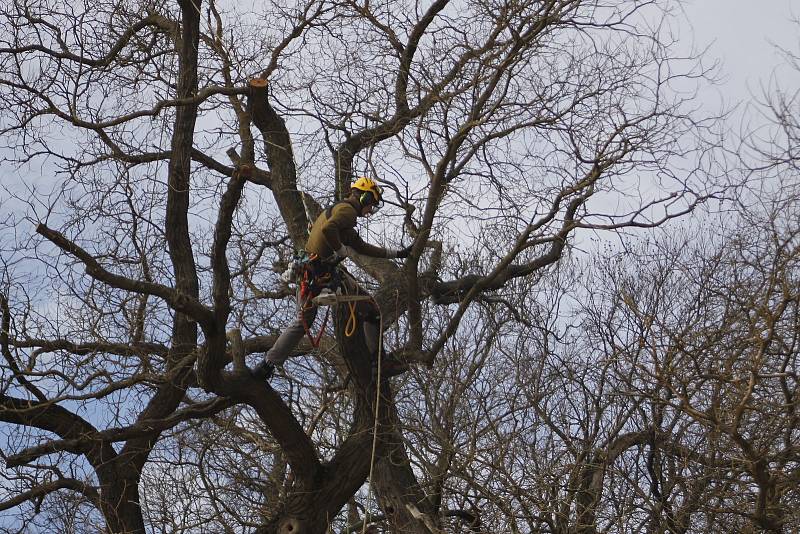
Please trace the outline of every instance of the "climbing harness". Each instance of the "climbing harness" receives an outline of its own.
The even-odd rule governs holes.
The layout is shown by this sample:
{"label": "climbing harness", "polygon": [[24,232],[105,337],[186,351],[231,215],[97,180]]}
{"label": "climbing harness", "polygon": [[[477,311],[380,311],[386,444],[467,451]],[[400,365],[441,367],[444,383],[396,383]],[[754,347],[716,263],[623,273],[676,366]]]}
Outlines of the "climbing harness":
{"label": "climbing harness", "polygon": [[335,293],[341,285],[341,277],[335,264],[321,261],[316,255],[303,252],[296,254],[290,268],[299,285],[299,316],[312,347],[318,347],[328,321],[330,313],[330,307],[327,310],[318,334],[314,337],[311,332],[311,327],[306,320],[306,312],[317,304],[313,299],[325,291],[331,293]]}
{"label": "climbing harness", "polygon": [[[372,296],[360,294],[346,294],[346,287],[343,283],[342,275],[338,268],[338,262],[324,262],[315,255],[304,252],[297,252],[283,276],[283,280],[296,282],[299,287],[299,317],[310,342],[314,348],[318,347],[330,316],[330,307],[339,304],[348,304],[349,316],[345,326],[345,335],[350,338],[356,333],[358,323],[357,306],[358,301],[373,301]],[[306,313],[314,306],[327,308],[320,330],[315,337],[311,332],[311,327],[306,320]]]}

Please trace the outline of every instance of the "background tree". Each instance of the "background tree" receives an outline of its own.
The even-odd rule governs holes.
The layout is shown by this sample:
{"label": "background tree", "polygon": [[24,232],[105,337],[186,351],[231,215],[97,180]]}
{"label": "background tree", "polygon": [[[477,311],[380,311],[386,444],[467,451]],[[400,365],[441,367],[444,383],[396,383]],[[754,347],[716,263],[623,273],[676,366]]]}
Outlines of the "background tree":
{"label": "background tree", "polygon": [[[23,174],[39,167],[47,173],[39,180],[7,184],[3,240],[2,350],[4,358],[0,420],[4,421],[5,496],[0,508],[16,510],[16,523],[78,530],[104,528],[114,532],[167,531],[351,532],[379,521],[395,532],[589,529],[622,520],[624,509],[602,507],[603,470],[653,433],[628,428],[632,415],[596,405],[612,374],[586,366],[576,348],[556,353],[553,343],[562,341],[559,283],[541,289],[550,300],[534,302],[544,271],[561,260],[577,230],[657,226],[721,192],[705,174],[679,170],[712,123],[693,115],[674,82],[706,75],[691,61],[673,60],[667,31],[669,2],[594,1],[378,3],[339,1],[268,3],[256,8],[185,0],[165,6],[136,2],[67,3],[15,0],[4,9],[0,64],[4,154]],[[360,336],[342,336],[347,310],[337,310],[334,338],[292,364],[272,386],[257,382],[245,370],[246,357],[266,350],[289,315],[289,293],[272,268],[304,244],[309,216],[345,193],[355,173],[372,173],[383,180],[397,209],[369,224],[369,238],[395,245],[413,239],[414,251],[404,264],[357,258],[351,272],[376,296],[387,339],[420,367],[396,388],[372,375],[372,359]]]}
{"label": "background tree", "polygon": [[792,437],[797,434],[797,282],[798,266],[797,191],[794,185],[768,193],[764,191],[757,201],[724,226],[707,225],[708,237],[699,232],[677,239],[674,232],[644,254],[637,255],[634,265],[623,259],[603,271],[611,284],[596,324],[606,358],[620,385],[616,394],[632,406],[631,422],[644,436],[635,450],[638,456],[633,465],[621,467],[628,476],[623,485],[631,484],[636,491],[611,491],[614,500],[627,493],[642,511],[643,525],[660,532],[687,532],[716,530],[785,532],[797,528],[797,449]]}

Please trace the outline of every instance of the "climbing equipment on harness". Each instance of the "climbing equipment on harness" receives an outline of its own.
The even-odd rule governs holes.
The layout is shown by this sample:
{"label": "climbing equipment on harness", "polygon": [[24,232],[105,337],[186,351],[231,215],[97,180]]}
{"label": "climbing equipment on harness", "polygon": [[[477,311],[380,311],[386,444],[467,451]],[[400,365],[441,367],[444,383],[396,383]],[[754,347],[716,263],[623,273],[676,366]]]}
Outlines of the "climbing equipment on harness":
{"label": "climbing equipment on harness", "polygon": [[298,275],[296,279],[299,285],[299,315],[312,347],[318,347],[328,321],[330,310],[328,308],[317,336],[312,336],[310,328],[305,319],[306,312],[315,305],[313,299],[325,291],[333,293],[341,286],[341,276],[338,271],[335,264],[321,261],[315,254],[308,255],[305,251],[295,254],[293,271]]}
{"label": "climbing equipment on harness", "polygon": [[[336,268],[340,261],[332,262],[323,261],[316,255],[302,251],[295,254],[287,269],[282,276],[287,282],[293,281],[298,284],[299,300],[299,316],[312,347],[318,347],[330,315],[330,306],[341,303],[347,303],[350,314],[344,329],[346,337],[352,337],[356,330],[357,325],[356,302],[371,299],[369,295],[342,295],[343,286],[341,272]],[[306,317],[306,311],[315,306],[327,306],[326,312],[318,334],[314,336],[310,332],[311,325],[307,324]]]}
{"label": "climbing equipment on harness", "polygon": [[[346,294],[346,286],[343,282],[341,272],[337,269],[338,264],[343,258],[334,262],[326,262],[321,260],[314,254],[304,252],[296,252],[283,277],[286,281],[293,281],[298,284],[299,317],[311,344],[315,349],[319,345],[330,315],[330,307],[340,304],[347,304],[349,313],[344,332],[345,336],[352,337],[357,330],[358,322],[358,303],[368,301],[372,303],[373,313],[380,321],[380,314],[372,297],[367,294]],[[306,314],[310,308],[322,306],[326,307],[326,313],[318,333],[315,337],[310,331],[311,327],[306,320]]]}
{"label": "climbing equipment on harness", "polygon": [[303,266],[307,258],[303,259],[300,253],[295,253],[292,260],[290,260],[285,271],[281,275],[281,279],[288,284],[296,284],[301,277]]}
{"label": "climbing equipment on harness", "polygon": [[317,306],[330,306],[345,303],[373,300],[369,295],[349,295],[338,292],[335,293],[323,290],[321,294],[312,299]]}

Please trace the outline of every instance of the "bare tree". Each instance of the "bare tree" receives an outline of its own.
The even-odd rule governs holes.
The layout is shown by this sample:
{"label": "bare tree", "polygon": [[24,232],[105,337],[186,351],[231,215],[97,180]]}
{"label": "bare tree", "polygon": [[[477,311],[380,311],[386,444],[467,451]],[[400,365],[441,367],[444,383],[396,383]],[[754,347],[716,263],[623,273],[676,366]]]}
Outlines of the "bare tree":
{"label": "bare tree", "polygon": [[[510,358],[483,374],[506,325],[533,324],[500,290],[530,291],[548,267],[560,261],[576,231],[659,226],[717,193],[699,172],[676,171],[711,124],[691,115],[674,81],[706,76],[693,62],[673,60],[667,30],[670,2],[550,0],[534,2],[364,2],[342,1],[271,2],[257,8],[184,0],[166,6],[135,2],[72,3],[14,0],[3,8],[0,78],[5,163],[16,163],[20,177],[38,167],[47,173],[35,181],[16,180],[3,186],[12,212],[3,216],[2,383],[0,418],[4,423],[4,510],[16,509],[18,523],[34,525],[50,510],[73,509],[77,529],[103,528],[113,532],[169,531],[350,532],[383,523],[394,532],[485,531],[590,529],[598,522],[599,472],[651,434],[625,431],[630,414],[617,415],[613,426],[587,425],[549,403],[544,392],[563,385],[562,398],[604,386],[605,374],[577,366],[578,354],[553,355],[546,328],[529,342],[509,329],[502,350],[525,351],[537,343],[540,360]],[[288,289],[272,269],[305,243],[308,218],[345,191],[356,172],[374,173],[393,193],[396,210],[368,227],[372,236],[397,243],[413,239],[413,254],[404,264],[357,258],[352,271],[375,296],[387,335],[418,368],[419,388],[397,391],[386,379],[376,381],[363,337],[343,335],[350,311],[336,309],[334,336],[291,369],[274,387],[257,382],[245,369],[246,358],[270,347],[287,314]],[[522,391],[509,412],[556,433],[566,449],[547,452],[552,440],[538,433],[525,456],[534,464],[483,465],[489,450],[478,452],[484,437],[516,423],[480,399],[480,390],[493,383]],[[567,477],[565,501],[538,478],[536,506],[527,498],[505,503],[491,494],[498,482],[518,487],[522,476],[546,465],[554,480]],[[467,421],[454,416],[465,409],[487,418],[478,433],[460,436]],[[459,374],[452,388],[439,387],[449,400],[437,399],[437,384],[448,370]],[[454,461],[465,483],[450,491]],[[526,445],[504,440],[512,456]],[[606,456],[599,458],[593,444],[602,442]],[[494,505],[486,518],[477,503]],[[429,411],[414,415],[423,398]]]}
{"label": "bare tree", "polygon": [[[660,532],[689,532],[714,530],[783,532],[797,529],[797,451],[793,436],[797,434],[797,324],[798,196],[785,191],[740,214],[732,228],[708,224],[706,241],[703,232],[670,236],[648,252],[608,267],[606,280],[611,281],[603,322],[597,321],[607,356],[622,386],[618,394],[638,403],[637,428],[651,435],[639,444],[638,470],[645,480],[624,480],[623,485],[635,484],[634,501],[639,500],[649,529]],[[613,490],[614,499],[625,493]]]}
{"label": "bare tree", "polygon": [[771,122],[744,140],[741,163],[750,178],[738,197],[735,210],[701,217],[693,224],[663,232],[655,240],[607,261],[585,282],[583,314],[595,347],[602,348],[596,369],[610,372],[614,400],[599,398],[594,408],[585,412],[600,414],[611,405],[627,415],[628,440],[616,440],[629,450],[613,457],[614,447],[599,447],[600,468],[591,519],[627,517],[613,529],[660,532],[754,531],[789,532],[798,529],[797,413],[798,369],[798,234],[797,139],[796,98],[778,91],[761,107]]}

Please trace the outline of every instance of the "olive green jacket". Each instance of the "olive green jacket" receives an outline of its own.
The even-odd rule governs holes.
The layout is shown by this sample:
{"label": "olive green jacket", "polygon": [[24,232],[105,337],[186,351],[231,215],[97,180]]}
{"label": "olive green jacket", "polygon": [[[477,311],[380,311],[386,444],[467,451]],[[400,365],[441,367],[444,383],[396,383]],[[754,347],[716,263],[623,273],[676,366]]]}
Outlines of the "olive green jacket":
{"label": "olive green jacket", "polygon": [[385,258],[391,257],[395,252],[371,245],[362,240],[355,230],[358,213],[361,207],[357,200],[353,198],[348,198],[323,211],[317,218],[313,224],[306,245],[306,251],[311,254],[315,254],[322,259],[328,259],[343,245],[349,246],[359,253],[369,256]]}

